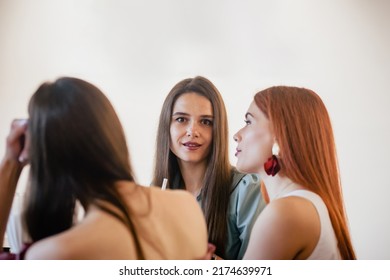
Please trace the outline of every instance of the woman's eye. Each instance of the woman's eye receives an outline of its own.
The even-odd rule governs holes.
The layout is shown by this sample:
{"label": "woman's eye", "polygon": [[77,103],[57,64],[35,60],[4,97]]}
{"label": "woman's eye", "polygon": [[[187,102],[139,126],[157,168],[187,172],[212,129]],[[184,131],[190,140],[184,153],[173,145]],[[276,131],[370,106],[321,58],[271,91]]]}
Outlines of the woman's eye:
{"label": "woman's eye", "polygon": [[202,119],[202,124],[206,125],[207,126],[212,126],[213,125],[213,121],[208,119],[204,119],[203,121]]}
{"label": "woman's eye", "polygon": [[181,123],[185,121],[185,118],[181,117],[179,117],[175,119],[177,122]]}
{"label": "woman's eye", "polygon": [[244,121],[246,125],[250,125],[252,123],[248,120],[244,120]]}

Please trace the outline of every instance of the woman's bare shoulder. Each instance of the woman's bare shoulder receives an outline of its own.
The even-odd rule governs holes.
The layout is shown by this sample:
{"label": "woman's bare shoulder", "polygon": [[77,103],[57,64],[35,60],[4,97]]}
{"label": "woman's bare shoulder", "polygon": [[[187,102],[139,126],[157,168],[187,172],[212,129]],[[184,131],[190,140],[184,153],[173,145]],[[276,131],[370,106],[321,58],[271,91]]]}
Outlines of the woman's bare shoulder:
{"label": "woman's bare shoulder", "polygon": [[62,238],[58,234],[50,237],[43,239],[33,244],[27,251],[25,257],[26,259],[47,260],[62,260],[75,259],[74,254],[72,242],[67,242]]}
{"label": "woman's bare shoulder", "polygon": [[116,218],[100,210],[96,210],[88,214],[85,219],[75,226],[63,232],[41,240],[33,244],[28,250],[26,254],[26,259],[62,259],[66,260],[75,259],[130,259],[135,256],[132,236],[130,235],[126,226]]}
{"label": "woman's bare shoulder", "polygon": [[182,190],[170,190],[172,189],[162,190],[157,187],[150,187],[151,190],[153,194],[154,195],[164,200],[165,201],[174,203],[183,204],[189,203],[191,204],[195,203],[196,205],[196,199],[188,191]]}
{"label": "woman's bare shoulder", "polygon": [[319,223],[316,211],[309,201],[299,197],[287,197],[271,201],[265,208],[258,218],[252,231],[251,238],[252,239],[248,247],[246,258],[253,259],[259,258],[262,259],[292,259],[297,258],[299,252],[310,250],[318,239],[319,229]]}
{"label": "woman's bare shoulder", "polygon": [[314,207],[311,202],[303,198],[299,197],[290,196],[273,201],[266,207],[262,213],[261,219],[268,223],[271,219],[275,225],[277,225],[287,232],[292,230],[300,232],[302,230],[307,229],[307,226],[313,223],[318,218],[317,213]]}
{"label": "woman's bare shoulder", "polygon": [[154,221],[161,234],[166,237],[161,242],[167,246],[171,252],[176,252],[168,258],[193,259],[199,259],[206,254],[207,248],[207,228],[203,213],[195,198],[188,192],[184,190],[162,190],[157,187],[150,187],[151,202],[152,212],[151,221]]}

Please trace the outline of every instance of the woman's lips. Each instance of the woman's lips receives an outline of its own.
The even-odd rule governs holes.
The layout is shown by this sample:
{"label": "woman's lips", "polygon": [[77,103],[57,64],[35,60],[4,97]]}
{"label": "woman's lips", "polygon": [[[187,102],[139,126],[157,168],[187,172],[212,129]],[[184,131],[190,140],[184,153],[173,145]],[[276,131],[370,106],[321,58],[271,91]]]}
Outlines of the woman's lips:
{"label": "woman's lips", "polygon": [[185,142],[187,143],[183,143],[183,147],[184,145],[187,149],[191,150],[195,150],[201,147],[201,144],[194,142]]}

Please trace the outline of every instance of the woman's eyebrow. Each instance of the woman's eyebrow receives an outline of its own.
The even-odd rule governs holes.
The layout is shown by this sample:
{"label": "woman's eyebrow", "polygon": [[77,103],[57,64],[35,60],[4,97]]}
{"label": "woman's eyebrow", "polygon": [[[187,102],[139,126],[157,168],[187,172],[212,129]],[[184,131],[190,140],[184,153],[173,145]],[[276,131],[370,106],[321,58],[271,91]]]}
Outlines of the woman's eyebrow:
{"label": "woman's eyebrow", "polygon": [[251,116],[253,118],[254,117],[252,113],[248,112],[245,114],[245,118],[248,118],[246,117]]}
{"label": "woman's eyebrow", "polygon": [[[178,111],[180,112],[175,112],[171,115],[173,116],[182,115],[186,116],[190,116],[190,114],[182,112]],[[213,118],[213,115],[202,115],[199,117],[204,118]]]}
{"label": "woman's eyebrow", "polygon": [[173,116],[178,115],[184,115],[189,116],[189,114],[188,113],[180,112],[175,112],[171,115]]}

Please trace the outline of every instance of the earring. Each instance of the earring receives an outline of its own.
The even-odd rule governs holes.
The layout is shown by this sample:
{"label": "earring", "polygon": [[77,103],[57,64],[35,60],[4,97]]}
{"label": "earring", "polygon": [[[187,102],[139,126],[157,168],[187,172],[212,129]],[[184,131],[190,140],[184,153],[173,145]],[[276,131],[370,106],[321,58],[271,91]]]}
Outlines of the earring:
{"label": "earring", "polygon": [[277,157],[279,154],[280,149],[277,143],[275,142],[272,147],[272,157],[270,157],[264,165],[264,168],[267,174],[268,175],[270,175],[275,176],[280,170],[280,166]]}

